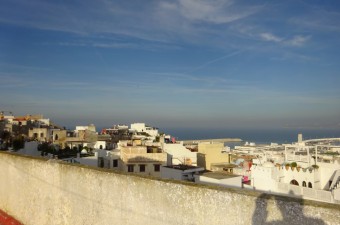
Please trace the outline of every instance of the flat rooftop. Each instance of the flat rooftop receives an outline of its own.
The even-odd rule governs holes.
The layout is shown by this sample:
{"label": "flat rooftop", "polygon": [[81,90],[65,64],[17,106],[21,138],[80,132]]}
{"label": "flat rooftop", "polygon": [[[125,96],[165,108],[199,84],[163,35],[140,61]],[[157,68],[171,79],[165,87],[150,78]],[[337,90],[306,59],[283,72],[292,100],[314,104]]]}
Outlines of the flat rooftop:
{"label": "flat rooftop", "polygon": [[163,167],[170,168],[184,171],[185,170],[196,169],[200,169],[200,168],[204,170],[204,168],[202,167],[193,166],[189,165],[181,165],[183,164],[179,165],[165,166]]}
{"label": "flat rooftop", "polygon": [[220,163],[216,164],[211,164],[211,167],[220,168],[233,168],[237,167],[237,165],[229,163]]}
{"label": "flat rooftop", "polygon": [[241,175],[235,175],[227,173],[219,172],[207,172],[205,173],[204,173],[200,176],[204,176],[209,178],[218,179],[218,180],[232,178],[240,176]]}

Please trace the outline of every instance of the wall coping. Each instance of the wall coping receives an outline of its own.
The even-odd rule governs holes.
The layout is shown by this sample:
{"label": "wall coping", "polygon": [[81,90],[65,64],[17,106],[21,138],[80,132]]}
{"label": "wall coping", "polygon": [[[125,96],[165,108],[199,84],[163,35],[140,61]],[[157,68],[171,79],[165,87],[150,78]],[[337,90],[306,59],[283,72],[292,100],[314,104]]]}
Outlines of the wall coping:
{"label": "wall coping", "polygon": [[199,184],[187,181],[181,181],[170,179],[159,178],[140,174],[135,173],[131,173],[104,168],[94,167],[86,165],[78,164],[74,164],[55,159],[50,159],[25,155],[13,152],[0,151],[0,158],[2,154],[11,156],[15,157],[19,157],[25,160],[37,160],[42,162],[62,164],[66,166],[82,168],[102,172],[115,174],[119,175],[132,176],[141,179],[145,179],[157,181],[161,182],[177,184],[195,187],[198,188],[204,188],[219,191],[232,193],[241,195],[245,195],[250,197],[267,199],[272,200],[279,200],[287,202],[295,202],[300,204],[304,206],[309,206],[326,208],[340,210],[340,204],[335,204],[315,201],[306,199],[296,198],[289,196],[282,195],[278,195],[274,193],[269,193],[252,190],[235,188],[227,187],[217,186],[206,184]]}

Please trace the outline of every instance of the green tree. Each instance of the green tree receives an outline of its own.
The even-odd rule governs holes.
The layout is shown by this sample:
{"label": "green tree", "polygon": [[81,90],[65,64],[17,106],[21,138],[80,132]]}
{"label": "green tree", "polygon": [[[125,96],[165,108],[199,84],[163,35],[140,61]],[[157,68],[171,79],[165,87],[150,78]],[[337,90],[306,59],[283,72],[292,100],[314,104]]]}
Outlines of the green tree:
{"label": "green tree", "polygon": [[20,137],[16,137],[13,141],[13,150],[18,151],[20,149],[24,148],[25,142],[23,137],[21,135]]}

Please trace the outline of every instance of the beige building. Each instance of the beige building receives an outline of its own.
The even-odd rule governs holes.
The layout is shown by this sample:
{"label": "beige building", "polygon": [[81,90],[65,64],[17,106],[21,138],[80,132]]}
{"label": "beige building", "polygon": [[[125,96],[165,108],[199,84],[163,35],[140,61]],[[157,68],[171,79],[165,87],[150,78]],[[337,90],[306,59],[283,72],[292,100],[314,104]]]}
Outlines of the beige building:
{"label": "beige building", "polygon": [[28,134],[29,138],[31,138],[38,141],[48,141],[49,139],[49,129],[47,128],[30,128]]}
{"label": "beige building", "polygon": [[223,147],[224,149],[224,144],[219,142],[203,142],[198,144],[197,163],[198,167],[203,167],[208,170],[212,170],[212,164],[221,163],[230,163],[230,157],[228,153],[222,153]]}
{"label": "beige building", "polygon": [[75,147],[79,148],[79,146],[83,146],[83,147],[87,146],[88,147],[93,148],[96,143],[98,139],[98,134],[90,130],[78,130],[78,132],[76,132],[75,131],[74,136],[71,137],[67,136],[66,139],[66,145],[70,147],[71,148]]}
{"label": "beige building", "polygon": [[125,172],[138,173],[159,177],[160,177],[160,167],[166,165],[167,159],[167,154],[159,148],[152,146],[122,146],[120,154],[122,164],[120,169]]}
{"label": "beige building", "polygon": [[61,149],[65,148],[66,146],[66,141],[67,131],[65,130],[53,130],[52,133],[53,137],[52,141],[53,139],[53,144],[55,144],[59,145]]}

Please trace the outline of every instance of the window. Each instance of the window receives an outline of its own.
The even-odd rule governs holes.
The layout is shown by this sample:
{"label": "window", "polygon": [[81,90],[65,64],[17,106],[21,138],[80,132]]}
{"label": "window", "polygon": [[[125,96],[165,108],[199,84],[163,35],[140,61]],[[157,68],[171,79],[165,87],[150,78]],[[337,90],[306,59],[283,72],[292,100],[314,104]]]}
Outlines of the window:
{"label": "window", "polygon": [[312,188],[312,183],[310,182],[308,182],[308,188]]}
{"label": "window", "polygon": [[154,164],[154,170],[155,172],[159,172],[160,170],[160,165],[158,164]]}
{"label": "window", "polygon": [[306,187],[306,183],[307,182],[303,181],[302,186],[305,187]]}
{"label": "window", "polygon": [[290,184],[299,186],[299,184],[296,180],[292,180],[290,183]]}
{"label": "window", "polygon": [[44,137],[44,133],[41,133],[40,136],[42,139]]}
{"label": "window", "polygon": [[141,172],[145,172],[145,165],[139,165],[139,171]]}
{"label": "window", "polygon": [[113,167],[118,167],[118,159],[114,159],[113,162]]}
{"label": "window", "polygon": [[128,165],[128,172],[134,172],[134,165]]}
{"label": "window", "polygon": [[58,134],[55,135],[55,140],[58,140]]}

